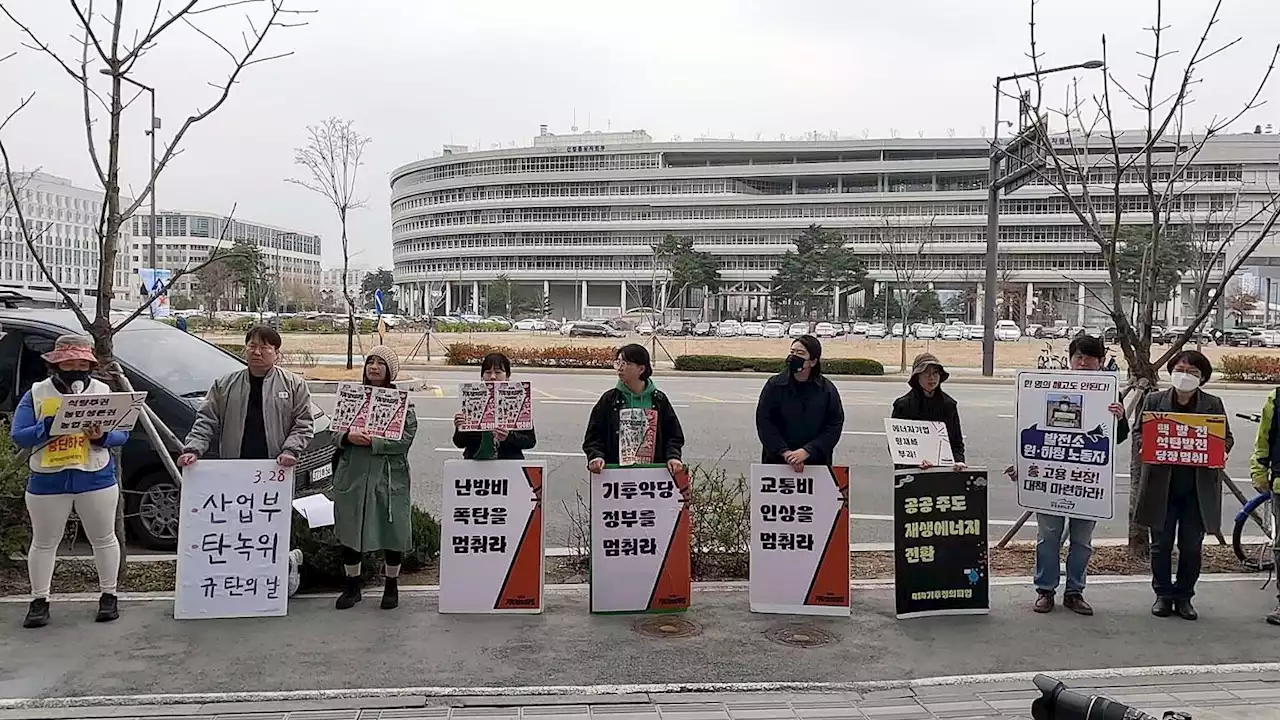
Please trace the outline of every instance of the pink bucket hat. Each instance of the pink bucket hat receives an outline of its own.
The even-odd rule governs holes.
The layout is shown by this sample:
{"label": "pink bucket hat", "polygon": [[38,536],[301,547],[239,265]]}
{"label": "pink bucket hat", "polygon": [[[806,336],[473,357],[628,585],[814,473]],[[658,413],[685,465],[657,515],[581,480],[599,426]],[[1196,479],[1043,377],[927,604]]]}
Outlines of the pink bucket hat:
{"label": "pink bucket hat", "polygon": [[93,340],[88,336],[68,334],[57,338],[54,349],[42,356],[47,363],[55,365],[68,361],[83,360],[96,364],[97,360],[93,350]]}

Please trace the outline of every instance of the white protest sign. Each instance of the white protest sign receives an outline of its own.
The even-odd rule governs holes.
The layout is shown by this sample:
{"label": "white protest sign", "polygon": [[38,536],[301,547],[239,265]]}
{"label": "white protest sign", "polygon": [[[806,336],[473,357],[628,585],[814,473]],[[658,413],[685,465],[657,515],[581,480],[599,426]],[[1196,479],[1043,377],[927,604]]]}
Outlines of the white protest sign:
{"label": "white protest sign", "polygon": [[545,463],[519,460],[449,460],[444,463],[443,500],[442,504],[439,611],[443,613],[539,613],[543,608],[544,544],[542,499]]}
{"label": "white protest sign", "polygon": [[460,411],[464,417],[458,429],[465,432],[490,431],[498,429],[523,431],[533,429],[531,384],[527,382],[504,381],[500,382],[472,382],[459,384],[459,396],[462,401]]}
{"label": "white protest sign", "polygon": [[174,613],[175,620],[276,616],[287,615],[287,610],[293,469],[279,467],[274,460],[209,460],[184,468],[181,493],[176,590]]}
{"label": "white protest sign", "polygon": [[53,437],[80,433],[94,425],[100,425],[105,432],[116,430],[127,431],[132,430],[144,405],[146,397],[145,391],[95,394],[71,394],[63,395],[50,433]]}
{"label": "white protest sign", "polygon": [[629,468],[608,468],[590,478],[591,500],[590,608],[593,613],[628,612],[656,612],[688,609],[691,594],[690,518],[686,500],[689,487],[689,476],[683,472],[673,478],[665,466]]}
{"label": "white protest sign", "polygon": [[346,432],[354,428],[361,430],[371,437],[398,440],[402,439],[409,403],[409,392],[400,389],[369,386],[355,383],[339,383],[338,398],[330,428],[337,432]]}
{"label": "white protest sign", "polygon": [[892,462],[896,465],[909,465],[918,466],[923,460],[936,467],[954,465],[948,431],[944,422],[907,420],[888,418],[884,420],[885,431]]}
{"label": "white protest sign", "polygon": [[1109,408],[1117,399],[1117,379],[1115,373],[1070,371],[1046,372],[1024,371],[1017,376],[1017,440],[1018,504],[1023,508],[1062,516],[1089,519],[1110,519],[1114,517],[1114,464],[1117,423]]}
{"label": "white protest sign", "polygon": [[752,464],[751,469],[751,520],[749,601],[751,612],[820,615],[848,615],[850,611],[849,573],[849,546],[848,467],[809,467],[798,473],[786,465]]}

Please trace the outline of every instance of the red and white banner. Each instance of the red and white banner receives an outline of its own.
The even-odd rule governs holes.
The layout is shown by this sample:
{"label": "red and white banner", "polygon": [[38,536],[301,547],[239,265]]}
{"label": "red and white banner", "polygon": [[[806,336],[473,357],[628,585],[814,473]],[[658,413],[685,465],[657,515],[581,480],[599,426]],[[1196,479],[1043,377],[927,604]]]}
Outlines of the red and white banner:
{"label": "red and white banner", "polygon": [[691,594],[690,519],[687,505],[690,485],[687,473],[681,473],[673,478],[665,466],[608,468],[591,478],[591,528],[590,605],[592,613],[631,613],[682,610],[689,608]]}
{"label": "red and white banner", "polygon": [[823,615],[848,615],[850,611],[849,480],[847,467],[808,467],[798,474],[787,465],[752,464],[751,469],[751,532],[749,593],[751,612]]}
{"label": "red and white banner", "polygon": [[543,607],[544,568],[543,497],[545,463],[517,460],[449,460],[444,463],[441,532],[439,611],[445,613],[540,613]]}

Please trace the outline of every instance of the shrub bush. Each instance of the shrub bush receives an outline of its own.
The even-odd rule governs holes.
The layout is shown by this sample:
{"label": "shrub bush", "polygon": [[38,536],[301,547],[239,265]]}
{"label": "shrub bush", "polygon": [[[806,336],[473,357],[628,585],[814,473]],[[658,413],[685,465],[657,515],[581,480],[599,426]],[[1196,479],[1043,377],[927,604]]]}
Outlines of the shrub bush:
{"label": "shrub bush", "polygon": [[[750,371],[774,374],[783,371],[785,367],[784,358],[749,358],[715,355],[682,355],[675,359],[675,368],[682,371],[705,372],[727,372]],[[876,360],[861,358],[823,358],[822,363],[824,373],[831,375],[884,375],[883,365]]]}
{"label": "shrub bush", "polygon": [[511,329],[505,323],[487,322],[476,324],[461,322],[438,321],[435,325],[434,331],[440,333],[496,332],[504,332]]}
{"label": "shrub bush", "polygon": [[[301,568],[302,589],[330,588],[342,583],[345,575],[341,558],[341,546],[337,539],[333,526],[311,530],[306,521],[299,513],[293,512],[290,549],[300,549],[303,553],[303,564]],[[403,570],[409,572],[420,570],[439,557],[440,545],[440,526],[437,520],[428,512],[414,505],[411,510],[412,516],[412,549],[404,557]],[[366,578],[382,574],[382,553],[365,553],[362,570]]]}
{"label": "shrub bush", "polygon": [[1226,380],[1242,381],[1266,383],[1280,383],[1280,358],[1271,356],[1249,355],[1228,355],[1221,358],[1218,369]]}
{"label": "shrub bush", "polygon": [[485,355],[495,352],[503,353],[509,358],[513,365],[531,367],[611,368],[615,354],[615,348],[594,346],[559,346],[514,348],[502,346],[473,343],[451,343],[446,351],[446,362],[450,365],[479,365]]}
{"label": "shrub bush", "polygon": [[0,568],[13,564],[10,557],[27,552],[30,542],[30,526],[25,504],[25,491],[28,474],[25,454],[10,441],[8,422],[0,422]]}

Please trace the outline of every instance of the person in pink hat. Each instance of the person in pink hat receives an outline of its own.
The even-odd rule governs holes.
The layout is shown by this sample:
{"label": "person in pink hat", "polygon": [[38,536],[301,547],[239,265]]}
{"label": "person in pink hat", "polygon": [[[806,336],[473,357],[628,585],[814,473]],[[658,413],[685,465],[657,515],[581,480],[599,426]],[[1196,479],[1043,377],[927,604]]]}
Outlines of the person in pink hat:
{"label": "person in pink hat", "polygon": [[50,622],[50,593],[57,548],[64,534],[69,515],[74,508],[92,547],[101,593],[95,621],[104,623],[119,618],[116,585],[121,552],[113,528],[120,495],[111,448],[123,446],[129,437],[126,431],[105,432],[97,425],[84,432],[54,437],[49,433],[64,396],[74,394],[103,394],[112,392],[107,385],[89,376],[97,363],[89,336],[65,335],[57,339],[53,350],[42,356],[50,368],[50,377],[35,384],[21,399],[13,417],[11,436],[16,446],[31,450],[25,499],[32,525],[32,539],[28,555],[28,569],[33,597],[23,624],[27,628],[43,627]]}

